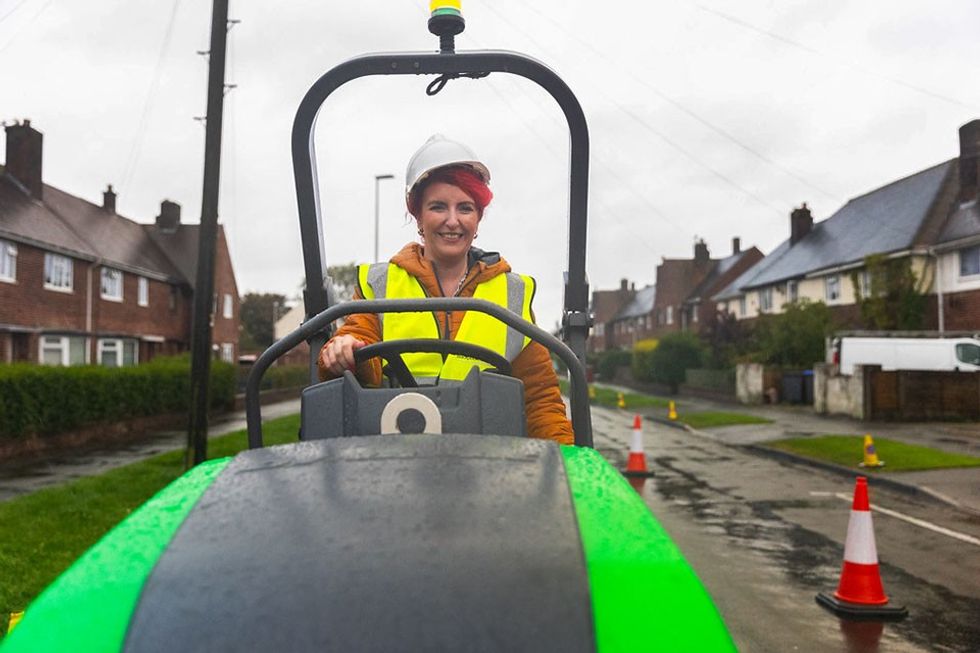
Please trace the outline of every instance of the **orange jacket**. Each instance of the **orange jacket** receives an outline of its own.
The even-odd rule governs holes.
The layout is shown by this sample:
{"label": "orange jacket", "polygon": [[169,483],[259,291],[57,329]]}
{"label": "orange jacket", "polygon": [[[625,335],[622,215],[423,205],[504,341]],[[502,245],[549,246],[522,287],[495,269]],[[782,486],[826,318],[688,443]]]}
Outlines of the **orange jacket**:
{"label": "orange jacket", "polygon": [[[523,381],[528,434],[532,437],[555,440],[564,444],[573,444],[574,436],[559,389],[558,382],[548,350],[542,344],[531,341],[512,363],[513,376]],[[421,245],[410,243],[389,260],[417,278],[428,296],[443,296],[434,268],[422,255]],[[502,257],[473,250],[476,260],[471,263],[458,297],[472,297],[477,284],[512,270],[510,266]],[[380,323],[376,314],[352,314],[334,336],[351,335],[369,345],[382,339]],[[381,362],[376,358],[358,366],[357,375],[362,382],[376,386],[381,382]],[[457,310],[450,315],[450,332],[452,339],[456,336],[465,312]],[[318,360],[321,381],[334,377]],[[355,294],[355,299],[364,298],[359,289]]]}

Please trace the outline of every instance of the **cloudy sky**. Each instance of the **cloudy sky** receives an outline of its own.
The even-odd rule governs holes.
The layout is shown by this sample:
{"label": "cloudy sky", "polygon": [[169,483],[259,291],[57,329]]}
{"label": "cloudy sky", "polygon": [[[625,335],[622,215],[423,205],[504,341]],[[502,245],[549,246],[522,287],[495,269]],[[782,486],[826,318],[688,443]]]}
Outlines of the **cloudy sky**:
{"label": "cloudy sky", "polygon": [[[460,50],[491,48],[521,51],[547,63],[567,81],[584,107],[592,138],[588,272],[593,289],[612,288],[625,276],[639,286],[651,283],[661,257],[690,257],[695,239],[704,238],[716,258],[730,253],[733,235],[767,253],[788,236],[790,210],[806,200],[818,221],[828,217],[850,198],[957,155],[957,127],[980,116],[976,64],[980,59],[980,3],[970,0],[865,2],[860,0],[620,1],[614,5],[556,0],[464,0],[467,31],[456,40]],[[30,119],[44,134],[44,181],[97,203],[107,182],[117,187],[119,213],[150,223],[164,198],[182,203],[185,223],[199,221],[204,132],[207,63],[196,51],[209,49],[210,2],[184,0],[0,0],[0,119]],[[425,97],[426,78],[383,78],[353,82],[336,92],[321,112],[316,133],[328,263],[367,261],[373,257],[374,175],[395,174],[381,185],[381,252],[391,253],[416,236],[402,205],[405,163],[424,138],[437,131],[470,144],[490,166],[496,197],[481,227],[479,246],[501,251],[518,271],[534,275],[540,284],[535,306],[542,326],[551,327],[560,314],[562,270],[566,269],[568,142],[564,119],[548,95],[520,78],[496,74],[482,80],[456,80],[433,98]],[[429,9],[425,0],[231,2],[230,17],[240,20],[230,32],[226,82],[237,85],[226,97],[220,215],[228,235],[241,291],[294,293],[303,277],[288,138],[295,110],[308,86],[325,70],[361,52],[432,51],[438,46],[425,27]]]}

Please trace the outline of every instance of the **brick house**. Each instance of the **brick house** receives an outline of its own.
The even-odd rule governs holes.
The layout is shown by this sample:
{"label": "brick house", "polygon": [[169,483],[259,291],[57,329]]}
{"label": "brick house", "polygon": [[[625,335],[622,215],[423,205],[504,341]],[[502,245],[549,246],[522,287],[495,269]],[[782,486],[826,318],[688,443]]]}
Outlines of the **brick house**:
{"label": "brick house", "polygon": [[632,287],[624,277],[618,289],[593,291],[590,306],[590,311],[594,324],[587,341],[587,353],[596,354],[615,347],[613,339],[613,330],[608,328],[609,323],[632,298],[636,294],[635,283]]}
{"label": "brick house", "polygon": [[659,339],[669,333],[681,331],[684,325],[682,318],[685,302],[696,288],[708,277],[719,261],[711,259],[707,245],[702,239],[695,242],[693,259],[663,259],[656,271],[656,296],[653,308],[653,324],[652,337]]}
{"label": "brick house", "polygon": [[[60,365],[95,363],[111,366],[128,365],[188,350],[190,341],[193,288],[196,270],[198,226],[180,224],[180,205],[165,200],[154,224],[141,224],[115,213],[116,195],[110,185],[103,194],[103,205],[97,205],[42,182],[42,135],[26,121],[6,127],[6,159],[0,177],[0,362],[30,362]],[[232,361],[237,357],[239,302],[237,287],[224,232],[219,228],[216,251],[213,332],[216,356]]]}
{"label": "brick house", "polygon": [[649,285],[636,291],[631,300],[625,304],[607,324],[612,340],[611,344],[613,348],[626,349],[632,349],[638,341],[653,338],[654,328],[653,312],[657,290],[655,285]]}
{"label": "brick house", "polygon": [[893,182],[855,198],[825,220],[816,224],[805,203],[790,214],[790,238],[714,297],[718,307],[740,320],[756,318],[760,313],[779,313],[785,304],[801,299],[826,302],[840,326],[862,327],[856,294],[869,292],[865,257],[878,253],[889,259],[907,259],[926,299],[925,329],[954,330],[980,330],[980,209],[978,205],[978,159],[980,155],[980,120],[974,120],[959,129],[960,156]]}
{"label": "brick house", "polygon": [[762,252],[754,246],[746,250],[741,249],[740,237],[733,237],[732,242],[732,254],[717,261],[702,281],[692,290],[684,301],[681,310],[681,330],[703,331],[706,326],[716,319],[718,312],[713,296],[739,277],[763,258]]}

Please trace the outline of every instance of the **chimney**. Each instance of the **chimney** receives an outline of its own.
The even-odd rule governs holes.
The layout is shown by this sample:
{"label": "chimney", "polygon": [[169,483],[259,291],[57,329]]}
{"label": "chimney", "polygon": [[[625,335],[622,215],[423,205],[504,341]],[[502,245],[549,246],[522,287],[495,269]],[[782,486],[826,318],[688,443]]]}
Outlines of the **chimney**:
{"label": "chimney", "polygon": [[700,239],[695,242],[694,251],[694,260],[696,264],[705,264],[710,258],[708,247],[703,239]]}
{"label": "chimney", "polygon": [[629,286],[628,281],[625,277],[621,279],[621,283],[620,290],[623,291],[627,291]]}
{"label": "chimney", "polygon": [[107,212],[115,213],[116,209],[116,199],[117,195],[114,191],[112,185],[108,184],[106,189],[103,193],[103,207]]}
{"label": "chimney", "polygon": [[162,233],[166,233],[170,234],[175,233],[180,225],[180,220],[181,206],[177,203],[165,199],[161,204],[160,214],[156,217],[156,224]]}
{"label": "chimney", "polygon": [[732,255],[736,255],[740,253],[740,237],[733,237],[732,242]]}
{"label": "chimney", "polygon": [[22,123],[5,126],[6,138],[6,157],[5,172],[15,178],[20,184],[24,186],[33,197],[40,198],[43,190],[42,175],[42,147],[43,135],[31,127],[30,120],[25,119]]}
{"label": "chimney", "polygon": [[813,223],[812,215],[805,202],[804,202],[800,208],[794,209],[791,213],[791,227],[790,246],[794,245],[807,235],[811,230]]}
{"label": "chimney", "polygon": [[980,184],[980,168],[978,168],[978,158],[980,158],[980,119],[976,119],[960,127],[959,131],[960,151],[959,162],[960,184],[960,191],[959,198],[961,202],[968,202],[978,199],[978,184]]}

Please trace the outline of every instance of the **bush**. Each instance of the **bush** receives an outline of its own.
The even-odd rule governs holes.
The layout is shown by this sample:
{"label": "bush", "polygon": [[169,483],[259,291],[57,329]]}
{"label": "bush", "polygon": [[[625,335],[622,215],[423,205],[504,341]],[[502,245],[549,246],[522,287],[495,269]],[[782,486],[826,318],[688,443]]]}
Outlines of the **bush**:
{"label": "bush", "polygon": [[825,338],[834,329],[830,309],[822,302],[800,301],[784,305],[784,311],[779,314],[760,316],[753,333],[758,353],[754,357],[757,362],[791,368],[809,368],[815,363],[825,359]]}
{"label": "bush", "polygon": [[[108,368],[98,366],[54,367],[26,364],[0,365],[0,438],[20,438],[35,435],[50,435],[89,425],[111,422],[129,418],[184,411],[188,410],[190,399],[190,365],[188,356],[159,359],[134,367]],[[234,404],[235,370],[231,364],[212,361],[209,397],[211,408],[224,408]]]}
{"label": "bush", "polygon": [[697,336],[691,333],[675,333],[662,337],[656,349],[649,353],[649,377],[642,379],[665,384],[670,386],[672,392],[676,393],[679,385],[684,381],[686,369],[701,367],[704,357],[703,348]]}
{"label": "bush", "polygon": [[652,381],[652,367],[653,353],[660,342],[655,339],[640,340],[635,344],[633,352],[631,369],[634,380],[639,381]]}
{"label": "bush", "polygon": [[596,370],[600,380],[609,381],[615,380],[616,370],[620,367],[631,365],[632,356],[631,352],[623,350],[610,350],[602,353],[597,357]]}

